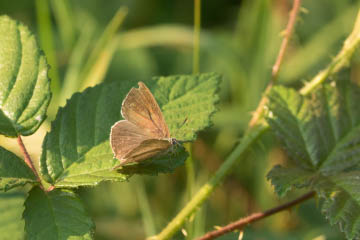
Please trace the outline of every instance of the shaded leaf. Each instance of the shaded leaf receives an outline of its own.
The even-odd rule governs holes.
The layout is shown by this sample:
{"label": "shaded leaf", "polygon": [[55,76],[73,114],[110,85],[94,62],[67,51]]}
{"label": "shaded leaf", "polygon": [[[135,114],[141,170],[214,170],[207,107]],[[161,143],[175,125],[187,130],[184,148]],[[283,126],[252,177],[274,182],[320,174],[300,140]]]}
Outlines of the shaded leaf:
{"label": "shaded leaf", "polygon": [[337,82],[336,88],[335,83],[325,85],[310,97],[304,97],[299,95],[296,91],[282,87],[277,87],[272,90],[269,96],[270,102],[268,105],[269,111],[267,121],[275,132],[283,142],[289,155],[296,165],[296,166],[305,170],[321,173],[325,175],[332,175],[355,166],[360,163],[360,108],[356,105],[360,100],[360,88],[346,80]]}
{"label": "shaded leaf", "polygon": [[39,48],[35,38],[31,33],[28,28],[6,16],[0,16],[0,112],[0,134],[15,137],[19,135],[30,135],[37,130],[46,117],[46,111],[51,98],[50,83],[47,73],[49,68],[44,55]]}
{"label": "shaded leaf", "polygon": [[24,185],[27,183],[36,183],[37,181],[35,176],[28,166],[24,162],[23,160],[18,157],[14,154],[0,147],[0,190],[6,191],[10,189],[15,187]]}
{"label": "shaded leaf", "polygon": [[93,239],[93,234],[95,226],[85,210],[81,201],[73,192],[64,190],[56,190],[46,193],[36,186],[30,191],[25,203],[25,210],[23,216],[25,220],[25,231],[27,239],[39,239],[55,240],[78,239]]}
{"label": "shaded leaf", "polygon": [[300,96],[296,91],[282,87],[277,87],[272,90],[269,96],[269,112],[267,120],[271,127],[282,141],[294,165],[293,169],[276,167],[269,173],[268,177],[272,182],[277,193],[282,197],[292,187],[301,187],[306,186],[313,190],[315,189],[324,201],[323,211],[332,224],[339,224],[341,230],[345,232],[348,239],[360,238],[360,179],[359,175],[360,153],[360,109],[357,105],[360,101],[360,88],[346,79],[321,86],[313,95],[308,97]]}
{"label": "shaded leaf", "polygon": [[[56,118],[52,125],[51,131],[47,134],[43,143],[43,150],[40,161],[41,167],[41,173],[47,181],[58,186],[67,186],[94,185],[104,180],[119,181],[125,180],[132,174],[137,173],[154,175],[173,171],[177,167],[183,164],[187,157],[185,150],[181,147],[174,153],[170,152],[139,164],[125,167],[116,171],[112,169],[119,164],[118,160],[113,158],[113,154],[109,142],[109,137],[111,126],[123,117],[120,115],[122,101],[132,87],[138,87],[136,82],[127,81],[127,82],[104,83],[76,94],[69,100],[64,108],[60,109]],[[210,117],[216,111],[215,104],[219,99],[216,93],[220,80],[220,76],[213,73],[208,74],[154,78],[146,83],[154,95],[160,106],[170,130],[171,136],[176,138],[180,141],[189,141],[195,139],[195,133],[209,126],[211,122]]]}
{"label": "shaded leaf", "polygon": [[278,196],[282,197],[286,195],[286,193],[295,187],[299,188],[303,187],[307,187],[310,183],[313,176],[313,173],[306,171],[303,170],[299,168],[286,168],[279,165],[277,165],[267,174],[267,179],[270,180],[275,189],[275,191],[278,195]]}
{"label": "shaded leaf", "polygon": [[343,174],[329,178],[317,186],[317,189],[324,201],[322,205],[322,211],[326,216],[332,225],[336,224],[339,225],[341,231],[345,233],[348,239],[358,239],[360,236],[360,171],[354,171],[352,172]]}
{"label": "shaded leaf", "polygon": [[0,240],[20,240],[24,239],[24,220],[22,219],[22,215],[24,208],[25,194],[20,192],[9,192],[5,193],[0,193],[0,232],[1,232],[0,236]]}

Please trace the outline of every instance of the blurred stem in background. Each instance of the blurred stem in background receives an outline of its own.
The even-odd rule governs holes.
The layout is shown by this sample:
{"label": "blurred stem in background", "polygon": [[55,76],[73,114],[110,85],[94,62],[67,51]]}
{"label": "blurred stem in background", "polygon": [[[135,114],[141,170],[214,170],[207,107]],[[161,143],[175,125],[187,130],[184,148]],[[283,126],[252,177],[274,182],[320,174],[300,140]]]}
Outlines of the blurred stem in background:
{"label": "blurred stem in background", "polygon": [[75,28],[73,20],[73,14],[69,5],[69,1],[67,0],[57,1],[59,0],[51,0],[51,4],[57,24],[58,22],[57,27],[59,30],[63,45],[64,48],[67,53],[70,52],[73,46],[75,38]]}
{"label": "blurred stem in background", "polygon": [[294,28],[297,16],[300,8],[301,2],[301,0],[294,0],[293,7],[290,13],[289,20],[286,28],[284,37],[279,50],[275,63],[272,68],[272,72],[270,81],[266,88],[263,96],[256,110],[253,115],[252,119],[250,121],[249,126],[251,127],[259,123],[259,120],[264,116],[262,116],[265,110],[264,111],[264,107],[267,102],[267,96],[270,91],[277,80],[280,68],[281,68],[285,52],[287,48],[290,39],[294,30]]}
{"label": "blurred stem in background", "polygon": [[35,0],[36,7],[37,25],[39,29],[38,30],[41,46],[44,51],[47,58],[48,63],[51,67],[49,71],[49,76],[51,80],[51,90],[53,95],[52,98],[52,103],[48,111],[50,115],[56,114],[57,108],[53,103],[57,102],[57,99],[60,92],[60,80],[56,52],[53,35],[49,4],[48,0]]}
{"label": "blurred stem in background", "polygon": [[121,7],[107,26],[100,38],[97,42],[94,48],[84,66],[80,76],[81,84],[80,91],[90,86],[94,86],[102,81],[108,68],[110,62],[114,53],[117,48],[115,36],[116,33],[122,24],[128,12],[128,7]]}
{"label": "blurred stem in background", "polygon": [[140,210],[145,231],[146,236],[151,236],[155,234],[156,230],[153,216],[151,210],[150,204],[149,201],[142,178],[138,177],[133,183],[136,193]]}
{"label": "blurred stem in background", "polygon": [[66,100],[75,92],[100,83],[104,78],[114,54],[118,46],[118,37],[116,37],[116,33],[122,24],[127,14],[128,10],[126,7],[121,7],[116,13],[105,29],[100,38],[96,41],[95,46],[88,56],[88,51],[92,43],[91,40],[95,30],[92,26],[92,24],[86,24],[84,27],[80,28],[80,35],[75,45],[69,60],[69,66],[65,74],[64,85],[59,103],[60,106],[64,104]]}
{"label": "blurred stem in background", "polygon": [[335,57],[331,63],[314,78],[310,82],[305,84],[305,86],[299,92],[304,95],[308,94],[318,86],[324,82],[330,75],[335,73],[348,64],[360,42],[360,12],[358,12],[357,18],[355,22],[355,25],[351,33],[344,42],[343,47],[339,53]]}
{"label": "blurred stem in background", "polygon": [[[199,74],[200,48],[200,41],[201,19],[201,0],[194,0],[194,24],[193,47],[193,74]],[[194,192],[195,182],[195,171],[192,150],[192,143],[186,143],[185,146],[188,152],[189,152],[189,156],[185,163],[186,169],[186,174],[187,178],[186,180],[187,198],[186,196],[187,202],[192,198]],[[186,238],[190,240],[194,238],[194,233],[195,235],[194,229],[198,229],[198,226],[194,225],[199,222],[198,219],[202,217],[199,216],[202,212],[199,211],[189,218],[186,228],[187,235]]]}
{"label": "blurred stem in background", "polygon": [[193,50],[193,74],[195,74],[199,73],[200,53],[200,41],[201,21],[201,0],[194,0],[194,31]]}

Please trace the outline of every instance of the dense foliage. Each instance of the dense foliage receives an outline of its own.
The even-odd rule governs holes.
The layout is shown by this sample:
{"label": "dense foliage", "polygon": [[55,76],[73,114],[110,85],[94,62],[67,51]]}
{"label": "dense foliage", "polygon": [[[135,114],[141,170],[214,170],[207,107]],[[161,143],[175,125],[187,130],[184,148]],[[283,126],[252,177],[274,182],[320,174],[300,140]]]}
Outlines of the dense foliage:
{"label": "dense foliage", "polygon": [[[193,239],[212,229],[216,225],[225,225],[252,212],[277,205],[280,197],[292,199],[308,190],[316,192],[318,204],[314,201],[302,203],[299,210],[272,216],[270,220],[244,228],[244,239],[313,239],[317,237],[329,239],[360,239],[360,109],[359,64],[358,53],[354,52],[360,41],[360,23],[355,24],[359,1],[303,1],[295,31],[276,84],[267,95],[263,92],[271,77],[271,70],[282,38],[278,36],[286,24],[292,1],[247,0],[239,2],[202,2],[202,29],[199,53],[193,40],[193,2],[174,1],[173,5],[159,1],[109,1],[105,7],[100,0],[89,1],[86,5],[80,1],[37,0],[33,2],[24,0],[19,3],[0,4],[0,191],[0,239],[143,239],[159,233],[158,238]],[[171,133],[180,143],[177,149],[136,164],[114,169],[119,163],[114,157],[109,143],[110,127],[122,118],[121,105],[127,93],[139,81],[146,83],[160,106]],[[248,123],[262,96],[268,100],[255,127],[249,128]],[[18,149],[22,137],[37,171],[32,171],[23,152]],[[193,61],[199,57],[201,73],[194,73]],[[221,239],[238,239],[238,233],[231,233]],[[329,69],[323,83],[318,81],[326,71],[318,73],[323,68]],[[305,79],[309,81],[305,95],[302,87]]]}

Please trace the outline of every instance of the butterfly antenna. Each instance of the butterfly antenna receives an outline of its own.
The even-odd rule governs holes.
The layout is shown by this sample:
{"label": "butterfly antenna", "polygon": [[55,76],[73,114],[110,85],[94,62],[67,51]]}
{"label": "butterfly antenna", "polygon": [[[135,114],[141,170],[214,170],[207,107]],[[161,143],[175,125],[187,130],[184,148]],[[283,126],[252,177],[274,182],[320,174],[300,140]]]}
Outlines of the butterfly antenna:
{"label": "butterfly antenna", "polygon": [[183,127],[188,121],[188,118],[186,117],[183,122],[179,128],[179,129]]}
{"label": "butterfly antenna", "polygon": [[174,133],[176,133],[174,135],[176,136],[179,130],[184,126],[186,126],[184,125],[188,122],[188,118],[186,117],[179,127],[178,127]]}

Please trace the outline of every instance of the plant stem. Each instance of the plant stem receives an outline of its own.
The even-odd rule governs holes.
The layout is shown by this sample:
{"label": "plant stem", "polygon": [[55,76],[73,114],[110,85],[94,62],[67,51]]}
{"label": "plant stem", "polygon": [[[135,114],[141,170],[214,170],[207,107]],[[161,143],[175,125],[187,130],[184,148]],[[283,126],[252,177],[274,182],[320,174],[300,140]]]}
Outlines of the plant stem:
{"label": "plant stem", "polygon": [[[190,143],[185,143],[185,147],[188,152],[189,152],[189,156],[186,161],[185,163],[186,171],[186,201],[190,201],[193,196],[195,181],[195,175],[194,162],[192,156],[192,144]],[[187,239],[191,239],[193,233],[194,225],[194,221],[188,223],[186,227],[188,235],[187,234]]]}
{"label": "plant stem", "polygon": [[137,198],[141,214],[146,236],[150,236],[156,233],[156,229],[153,216],[150,205],[149,201],[145,188],[144,183],[142,178],[137,178],[133,185],[135,188]]}
{"label": "plant stem", "polygon": [[[269,130],[269,126],[263,122],[263,123],[254,125],[247,130],[242,140],[208,182],[201,187],[191,200],[165,228],[156,236],[149,238],[158,240],[169,239],[173,236],[176,231],[178,231],[187,218],[206,200],[222,180],[234,167],[241,156],[252,144],[258,138],[268,130]],[[359,46],[360,40],[357,39],[360,38],[360,22],[359,18],[360,10],[354,28],[354,29],[346,41],[351,41],[354,45],[350,44],[352,47],[341,50],[344,51],[340,56],[342,56],[333,60],[326,69],[317,74],[309,84],[311,86],[306,91],[302,89],[299,94],[305,95],[312,91],[319,84],[317,79],[321,79],[324,77],[323,73],[327,68],[331,68],[334,70],[328,72],[327,78],[344,67],[353,54],[355,48]],[[330,67],[336,62],[337,62],[336,67]],[[344,44],[349,46],[349,43]]]}
{"label": "plant stem", "polygon": [[201,0],[194,0],[194,30],[193,49],[193,72],[194,74],[199,73],[199,66],[200,56],[199,58],[200,52],[200,39],[201,19]]}
{"label": "plant stem", "polygon": [[328,67],[323,70],[318,74],[308,83],[300,90],[301,95],[306,95],[322,83],[331,75],[332,75],[348,64],[353,54],[360,43],[360,10],[357,15],[357,16],[353,30],[346,40],[344,41],[344,45],[340,51],[333,60],[328,66]]}
{"label": "plant stem", "polygon": [[217,230],[213,231],[212,231],[197,239],[198,240],[209,240],[218,237],[235,230],[239,230],[248,225],[252,223],[260,220],[264,218],[280,212],[291,208],[296,205],[301,203],[315,196],[315,193],[316,192],[312,191],[294,200],[276,207],[268,210],[264,212],[254,213],[247,217],[241,219],[235,222],[229,224]]}
{"label": "plant stem", "polygon": [[56,56],[56,50],[54,42],[53,34],[52,30],[51,15],[50,7],[47,0],[36,0],[35,3],[36,9],[37,23],[41,45],[46,55],[48,61],[51,68],[49,71],[49,75],[51,79],[51,89],[53,93],[57,95],[60,90],[60,81],[59,77],[58,66]]}
{"label": "plant stem", "polygon": [[249,123],[250,128],[251,127],[258,123],[258,121],[261,117],[264,112],[264,107],[267,102],[267,96],[277,79],[279,71],[281,67],[283,61],[284,55],[288,45],[290,39],[292,35],[298,13],[300,8],[301,2],[301,0],[294,0],[293,7],[290,13],[289,20],[285,31],[285,35],[282,41],[278,55],[274,65],[273,64],[272,71],[272,76],[270,81],[267,87],[264,92],[264,94],[257,108],[254,113],[252,118]]}
{"label": "plant stem", "polygon": [[[201,19],[201,0],[194,0],[194,13],[193,48],[193,74],[199,74],[200,48],[200,41]],[[186,171],[186,199],[187,201],[191,199],[193,195],[195,182],[195,172],[194,163],[192,155],[192,144],[186,142],[185,147],[189,153],[189,157],[187,159],[185,163]],[[193,232],[194,228],[194,221],[188,222],[186,227],[188,235],[187,235],[186,239],[192,239]]]}
{"label": "plant stem", "polygon": [[28,166],[33,172],[37,179],[40,184],[41,188],[43,188],[42,183],[41,185],[41,180],[35,167],[30,156],[27,151],[24,144],[23,143],[21,136],[19,135],[17,139],[18,144],[24,156],[24,160],[25,162]]}
{"label": "plant stem", "polygon": [[50,84],[52,95],[52,100],[49,107],[47,111],[48,116],[55,116],[57,109],[57,104],[61,88],[59,73],[58,63],[56,49],[54,38],[54,34],[52,30],[51,12],[48,0],[36,0],[35,2],[37,23],[40,43],[41,43],[41,47],[45,53],[48,63],[51,67],[49,70],[48,74],[51,80]]}
{"label": "plant stem", "polygon": [[[84,90],[87,86],[92,86],[100,82],[103,79],[95,79],[91,76],[94,72],[99,71],[101,72],[97,74],[101,77],[105,73],[101,73],[106,71],[110,61],[116,48],[115,42],[112,42],[117,31],[123,23],[128,12],[128,7],[120,7],[110,22],[106,27],[100,38],[98,39],[94,48],[91,52],[80,74],[79,78],[81,82],[79,82],[80,86],[78,86],[80,90]],[[94,69],[94,68],[99,66],[105,68],[100,70]],[[107,62],[102,64],[97,61],[103,61],[106,60]]]}

